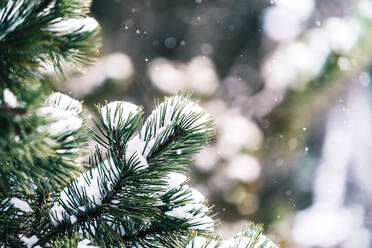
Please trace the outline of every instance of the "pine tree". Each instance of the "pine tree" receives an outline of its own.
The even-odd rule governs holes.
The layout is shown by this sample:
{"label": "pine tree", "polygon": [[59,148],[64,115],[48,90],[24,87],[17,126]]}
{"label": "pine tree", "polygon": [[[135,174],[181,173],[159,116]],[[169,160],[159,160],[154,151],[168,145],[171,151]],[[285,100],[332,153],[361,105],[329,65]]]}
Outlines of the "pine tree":
{"label": "pine tree", "polygon": [[[0,2],[0,89],[2,93],[0,107],[0,247],[196,247],[266,247],[277,247],[262,234],[262,227],[251,225],[229,240],[221,241],[213,232],[215,226],[207,201],[201,193],[187,185],[188,180],[184,174],[192,161],[192,156],[214,136],[214,128],[212,118],[185,94],[166,98],[162,103],[158,102],[149,117],[144,122],[142,108],[127,102],[117,101],[98,107],[99,119],[95,122],[97,131],[87,130],[82,114],[83,109],[80,102],[60,93],[52,93],[50,81],[54,79],[43,72],[52,68],[61,76],[65,67],[82,69],[97,57],[99,45],[99,25],[89,14],[90,1],[76,0],[11,0]],[[97,145],[87,161],[83,160],[87,152],[87,138],[95,139]]]}

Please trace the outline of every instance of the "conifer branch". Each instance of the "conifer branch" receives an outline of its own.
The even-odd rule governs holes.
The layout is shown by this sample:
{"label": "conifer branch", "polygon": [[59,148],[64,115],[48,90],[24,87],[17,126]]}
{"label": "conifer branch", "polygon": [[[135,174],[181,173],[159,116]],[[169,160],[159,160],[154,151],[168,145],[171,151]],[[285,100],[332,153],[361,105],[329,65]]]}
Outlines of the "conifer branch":
{"label": "conifer branch", "polygon": [[[187,178],[183,173],[192,162],[192,156],[212,139],[215,131],[211,117],[185,93],[165,98],[162,103],[158,103],[146,121],[142,121],[142,108],[128,102],[113,102],[99,107],[99,119],[96,132],[88,131],[99,145],[89,159],[89,170],[78,162],[85,153],[87,138],[81,103],[62,93],[51,93],[46,70],[51,68],[62,75],[65,65],[80,69],[93,62],[97,56],[100,44],[98,23],[89,14],[90,1],[72,0],[10,0],[0,2],[0,89],[3,93],[0,108],[0,165],[0,247],[35,247],[76,248],[82,244],[106,247],[186,247],[197,237],[190,238],[195,231],[201,236],[213,235],[214,223],[206,199],[201,193],[187,185]],[[251,234],[242,233],[244,240],[251,239]]]}
{"label": "conifer branch", "polygon": [[[38,244],[50,239],[54,233],[69,233],[80,230],[99,243],[103,240],[112,244],[123,242],[146,242],[146,237],[142,238],[141,235],[149,234],[162,243],[163,232],[179,232],[178,238],[185,237],[185,231],[203,224],[195,221],[189,223],[192,219],[169,216],[168,212],[176,211],[177,207],[184,208],[188,203],[193,201],[193,192],[187,186],[183,186],[176,190],[164,191],[167,184],[165,180],[170,172],[177,172],[181,168],[174,163],[167,164],[163,162],[172,150],[180,148],[185,149],[185,153],[178,156],[178,161],[184,165],[191,153],[187,151],[193,151],[207,142],[211,134],[210,119],[206,118],[201,122],[197,123],[195,117],[205,113],[199,108],[192,109],[193,104],[184,96],[177,96],[166,100],[164,104],[156,108],[148,120],[152,122],[157,118],[158,111],[166,106],[170,112],[172,108],[179,113],[174,113],[168,123],[162,122],[162,126],[152,130],[159,131],[161,127],[164,131],[151,135],[152,140],[142,140],[138,134],[129,140],[139,125],[142,113],[140,109],[126,103],[113,103],[101,108],[99,130],[104,139],[96,134],[96,139],[102,142],[109,151],[105,154],[108,159],[104,160],[99,148],[89,161],[93,168],[62,192],[60,201],[54,205],[50,212],[52,220],[58,231],[52,231],[47,237],[40,240]],[[193,218],[197,216],[203,217],[206,210],[201,210],[202,205],[197,204],[185,211]],[[108,213],[115,220],[115,224],[105,219]],[[190,105],[186,112],[175,106]],[[140,132],[146,132],[146,122]],[[104,234],[111,233],[108,238],[103,238]],[[189,150],[182,146],[186,144],[190,146]],[[101,223],[99,229],[94,223]],[[139,230],[135,232],[129,230],[133,228]],[[98,186],[100,192],[94,193]],[[123,232],[116,228],[121,227]],[[119,231],[119,236],[115,233]]]}

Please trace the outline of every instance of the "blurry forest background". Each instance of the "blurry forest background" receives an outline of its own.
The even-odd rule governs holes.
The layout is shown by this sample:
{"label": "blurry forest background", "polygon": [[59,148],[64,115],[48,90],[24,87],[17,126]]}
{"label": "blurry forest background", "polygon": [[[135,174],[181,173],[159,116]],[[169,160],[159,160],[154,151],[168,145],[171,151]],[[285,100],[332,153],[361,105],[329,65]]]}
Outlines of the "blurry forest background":
{"label": "blurry forest background", "polygon": [[367,0],[156,0],[94,0],[92,8],[93,15],[101,25],[103,45],[101,51],[102,55],[97,64],[81,74],[71,70],[68,82],[58,78],[55,88],[85,102],[87,119],[96,117],[95,104],[113,100],[123,100],[143,105],[147,114],[154,107],[153,99],[183,91],[192,92],[195,99],[212,114],[216,124],[217,134],[213,142],[195,156],[196,164],[191,169],[191,184],[206,195],[222,223],[217,231],[224,239],[236,232],[249,221],[264,223],[266,233],[282,247],[326,247],[367,248],[372,246],[372,94],[370,82],[370,60],[372,56],[372,2]]}

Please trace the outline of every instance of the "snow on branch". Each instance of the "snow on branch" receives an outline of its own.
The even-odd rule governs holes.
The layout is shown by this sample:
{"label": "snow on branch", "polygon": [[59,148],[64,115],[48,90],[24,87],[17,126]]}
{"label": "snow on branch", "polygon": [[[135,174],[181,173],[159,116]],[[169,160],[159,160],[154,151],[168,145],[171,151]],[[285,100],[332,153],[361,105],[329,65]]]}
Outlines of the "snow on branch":
{"label": "snow on branch", "polygon": [[85,18],[75,18],[65,19],[55,23],[49,26],[48,30],[54,32],[58,35],[65,35],[73,33],[75,33],[92,32],[98,28],[99,26],[98,22],[93,18],[91,17],[87,17]]}
{"label": "snow on branch", "polygon": [[103,122],[104,125],[113,129],[116,129],[122,123],[128,120],[132,117],[140,112],[140,108],[137,106],[131,103],[120,101],[115,101],[108,104],[101,108],[100,112]]}
{"label": "snow on branch", "polygon": [[[207,140],[214,135],[214,130],[212,121],[208,113],[199,106],[188,99],[188,97],[184,95],[178,95],[172,97],[166,98],[164,102],[158,105],[148,118],[140,130],[138,135],[131,140],[128,144],[129,149],[136,149],[141,152],[141,154],[149,159],[155,158],[157,152],[163,152],[167,149],[169,145],[176,145],[177,149],[175,148],[176,155],[186,155],[190,154],[190,150],[200,147],[209,141]],[[182,138],[187,139],[189,143],[186,145],[182,144]]]}
{"label": "snow on branch", "polygon": [[[112,158],[107,160],[106,160],[98,166],[90,170],[82,175],[68,187],[63,190],[60,195],[60,201],[56,203],[50,211],[50,215],[53,225],[56,226],[63,222],[70,221],[73,225],[76,221],[78,216],[82,216],[93,209],[101,205],[103,200],[108,194],[117,184],[120,179],[120,170],[115,164]],[[137,161],[132,157],[128,163],[135,163],[138,167],[141,163]]]}
{"label": "snow on branch", "polygon": [[81,127],[83,122],[80,116],[82,109],[81,103],[77,101],[66,95],[59,93],[55,93],[48,97],[45,101],[43,107],[37,109],[36,112],[40,117],[41,115],[52,122],[47,125],[39,127],[39,131],[45,131],[49,133],[53,136],[59,136],[72,133],[76,131]]}
{"label": "snow on branch", "polygon": [[94,18],[88,17],[91,1],[71,0],[46,0],[42,1],[26,0],[10,0],[0,4],[0,18],[1,22],[0,33],[0,60],[2,64],[0,71],[1,84],[3,88],[7,88],[23,101],[32,90],[40,90],[38,86],[45,79],[41,72],[50,65],[57,72],[63,74],[62,65],[70,66],[76,69],[83,69],[84,66],[93,62],[98,55],[100,45],[99,30],[99,24]]}
{"label": "snow on branch", "polygon": [[[131,239],[137,235],[143,238],[147,236],[161,240],[159,234],[166,232],[184,233],[184,229],[195,229],[205,232],[213,231],[214,222],[208,215],[211,210],[205,205],[206,201],[204,196],[198,191],[186,185],[186,177],[180,173],[179,164],[183,165],[190,162],[189,158],[191,154],[207,143],[213,134],[213,124],[208,114],[200,107],[183,95],[179,95],[174,97],[166,98],[164,102],[158,105],[133,138],[128,140],[140,126],[141,108],[127,102],[112,102],[100,108],[100,117],[101,127],[97,126],[103,138],[96,135],[96,139],[108,150],[106,154],[107,159],[103,160],[99,148],[91,160],[93,168],[86,172],[61,192],[58,202],[54,204],[49,213],[52,224],[57,227],[66,222],[71,226],[78,225],[77,231],[87,229],[90,236],[99,235],[96,231],[103,228],[97,224],[104,222],[106,226],[124,238]],[[134,198],[139,202],[143,201],[141,208],[137,213],[129,213],[124,209],[133,205]],[[93,213],[95,217],[86,217]],[[109,207],[112,212],[105,212]],[[121,136],[127,136],[124,140]],[[84,223],[89,219],[89,223]]]}
{"label": "snow on branch", "polygon": [[236,234],[228,240],[223,241],[218,237],[209,235],[205,236],[201,236],[194,233],[191,235],[191,239],[185,248],[279,248],[268,238],[262,234],[262,229],[263,229],[261,225],[256,225],[250,224],[245,227],[242,231]]}

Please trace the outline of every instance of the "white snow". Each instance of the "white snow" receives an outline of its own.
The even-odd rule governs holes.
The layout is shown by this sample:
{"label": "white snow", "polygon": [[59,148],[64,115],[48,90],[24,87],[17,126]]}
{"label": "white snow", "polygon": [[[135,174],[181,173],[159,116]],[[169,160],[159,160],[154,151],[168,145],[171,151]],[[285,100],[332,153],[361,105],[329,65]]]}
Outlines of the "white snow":
{"label": "white snow", "polygon": [[[203,213],[208,212],[208,208],[206,208],[203,204],[189,203],[183,206],[177,207],[165,213],[166,215],[181,219],[189,219],[194,221],[195,223],[197,220],[196,216],[193,214],[196,210],[201,209],[201,213]],[[199,218],[204,217],[202,216],[198,216]]]}
{"label": "white snow", "polygon": [[44,101],[43,107],[37,108],[36,113],[40,116],[42,116],[53,122],[48,125],[38,127],[38,130],[42,132],[47,132],[54,136],[57,136],[65,134],[71,133],[79,129],[82,125],[83,121],[79,116],[82,111],[82,105],[77,101],[66,95],[59,93],[54,93]]}
{"label": "white snow", "polygon": [[[249,247],[256,248],[278,248],[273,242],[264,235],[262,234],[260,235],[258,240],[256,244],[252,247],[252,242],[250,242],[250,237],[252,237],[256,233],[253,231],[247,234],[248,237],[244,237],[240,238],[241,234],[241,232],[235,235],[231,238],[227,240],[222,242],[219,248],[230,248],[234,247],[239,248],[244,248]],[[212,240],[208,242],[207,238],[200,236],[198,236],[185,247],[187,248],[215,248],[218,242],[217,240]]]}
{"label": "white snow", "polygon": [[83,239],[85,240],[80,241],[77,246],[77,248],[97,248],[99,247],[90,245],[91,241],[87,239]]}
{"label": "white snow", "polygon": [[[34,235],[29,238],[28,238],[24,236],[23,235],[20,239],[27,248],[32,248],[34,244],[38,242],[39,239],[38,239],[36,235]],[[40,246],[36,246],[36,247],[33,248],[40,248]]]}
{"label": "white snow", "polygon": [[137,152],[140,154],[142,154],[142,156],[147,157],[150,153],[156,140],[156,138],[153,138],[147,141],[143,140],[139,135],[137,135],[134,137],[128,142],[127,147],[127,153],[130,154],[136,152]]}
{"label": "white snow", "polygon": [[129,117],[133,117],[141,110],[138,106],[128,102],[120,101],[115,101],[106,105],[101,108],[101,114],[105,125],[110,127],[114,129],[121,123],[125,123],[128,119]]}
{"label": "white snow", "polygon": [[187,248],[215,248],[218,242],[215,240],[208,241],[208,239],[204,237],[200,236],[198,236],[185,247]]}
{"label": "white snow", "polygon": [[67,95],[57,92],[55,93],[54,93],[46,99],[43,105],[45,107],[50,107],[55,108],[61,110],[68,111],[71,115],[78,116],[82,111],[82,106],[80,102],[74,99]]}
{"label": "white snow", "polygon": [[213,232],[214,230],[214,220],[210,217],[205,214],[207,213],[201,213],[194,217],[192,221],[190,221],[191,224],[196,223],[194,224],[198,224],[198,226],[194,227],[194,229],[207,231],[209,232]]}
{"label": "white snow", "polygon": [[71,224],[73,224],[77,221],[77,217],[75,215],[71,215],[70,218]]}
{"label": "white snow", "polygon": [[97,225],[97,221],[95,219],[89,226],[90,231],[92,234],[94,236],[96,232]]}
{"label": "white snow", "polygon": [[24,212],[29,213],[29,212],[33,212],[33,211],[28,203],[25,201],[15,197],[11,198],[10,202],[12,203],[14,207],[19,209]]}
{"label": "white snow", "polygon": [[38,17],[40,16],[44,16],[49,15],[51,10],[54,8],[55,8],[56,4],[56,1],[54,0],[52,1],[51,1],[47,8],[46,8],[37,15]]}
{"label": "white snow", "polygon": [[[112,157],[98,166],[83,174],[73,183],[72,187],[79,192],[80,196],[85,195],[90,203],[87,205],[80,205],[78,197],[74,196],[69,192],[70,188],[68,187],[61,192],[60,199],[74,214],[69,214],[59,202],[55,203],[50,212],[51,222],[56,226],[65,221],[69,221],[73,224],[76,220],[76,215],[82,214],[72,207],[74,206],[81,210],[80,211],[84,212],[101,204],[103,199],[107,194],[116,184],[119,180],[120,176],[119,168],[113,162]],[[103,120],[106,125],[110,125],[113,129],[119,124],[119,120],[125,122],[128,118],[132,117],[140,111],[139,107],[133,104],[125,102],[113,102],[101,108]],[[63,127],[65,128],[70,126],[74,117],[69,115],[69,119],[63,119],[66,110],[57,110],[50,107],[44,107],[38,110],[43,114],[49,113],[49,118],[59,120],[48,127],[50,131],[59,130]],[[144,142],[135,139],[128,146],[126,153],[126,161],[132,158],[138,163],[137,167],[143,169],[149,167],[146,158],[139,152],[139,148],[144,146]],[[103,177],[101,172],[105,172],[108,177]],[[56,101],[50,100],[49,102],[55,103]],[[67,104],[63,105],[65,109]],[[59,103],[57,107],[61,107]],[[106,184],[106,190],[104,186]]]}
{"label": "white snow", "polygon": [[[191,200],[187,203],[185,205],[174,208],[172,210],[165,212],[166,215],[174,217],[180,219],[186,219],[190,225],[197,225],[193,227],[194,229],[203,230],[213,231],[214,227],[214,220],[207,216],[209,209],[203,203],[205,200],[205,196],[195,189],[191,188],[185,184],[181,189],[181,191],[173,195],[174,198],[178,200]],[[176,196],[185,193],[185,191],[188,191],[192,194],[187,194],[180,198]],[[197,210],[200,213],[196,214]]]}
{"label": "white snow", "polygon": [[[84,212],[97,206],[102,204],[102,201],[118,182],[120,178],[120,170],[114,163],[113,159],[111,158],[106,160],[98,166],[81,175],[73,184],[72,188],[78,191],[81,196],[86,196],[89,201],[88,206],[84,205],[79,205],[79,198],[69,193],[70,189],[69,186],[63,190],[60,195],[60,201],[64,203],[71,211],[75,212],[75,214],[70,215],[63,206],[59,202],[55,203],[50,212],[50,217],[53,225],[57,226],[61,223],[67,221],[74,223],[76,220],[76,215],[80,213],[72,206],[77,206],[80,211]],[[138,167],[145,168],[148,166],[146,159],[137,152],[133,154],[135,160],[139,161]],[[127,156],[126,160],[130,160],[130,156]],[[106,177],[102,177],[103,173],[105,173]],[[106,188],[103,186],[106,185]]]}
{"label": "white snow", "polygon": [[[79,147],[73,147],[75,148],[65,149],[57,149],[56,152],[61,154],[64,153],[68,152],[71,153],[77,153],[79,151]],[[76,159],[75,158],[75,162],[74,165],[79,166],[80,166],[80,165],[79,161],[80,163],[82,159],[81,157]],[[66,139],[66,141],[70,142],[74,142],[75,138],[72,136],[68,136]]]}
{"label": "white snow", "polygon": [[59,35],[66,35],[75,32],[83,33],[84,32],[91,32],[95,30],[99,25],[97,21],[93,18],[91,17],[87,17],[85,18],[76,18],[64,19],[60,21],[49,26],[48,30],[54,32],[55,32]]}
{"label": "white snow", "polygon": [[199,203],[201,203],[205,201],[205,197],[202,193],[197,190],[193,188],[191,188],[191,198],[192,198],[194,202]]}
{"label": "white snow", "polygon": [[37,115],[43,116],[49,120],[54,122],[48,125],[39,127],[38,130],[47,132],[54,136],[57,136],[77,131],[81,126],[83,122],[81,118],[72,115],[67,111],[62,110],[50,107],[42,107],[36,110]]}
{"label": "white snow", "polygon": [[4,88],[3,95],[4,101],[9,107],[14,108],[19,107],[19,102],[18,104],[17,98],[10,90],[6,88],[5,90]]}
{"label": "white snow", "polygon": [[[168,98],[154,110],[141,129],[139,134],[134,137],[128,142],[125,157],[127,161],[133,157],[138,163],[137,168],[144,169],[148,167],[147,159],[156,141],[162,143],[174,132],[173,125],[180,124],[175,122],[175,118],[185,119],[186,117],[191,118],[197,115],[199,118],[183,127],[184,129],[195,133],[206,131],[206,123],[210,121],[210,116],[198,105],[179,96]],[[66,188],[61,192],[59,202],[55,203],[50,212],[51,221],[55,227],[63,222],[68,221],[75,223],[78,215],[101,204],[106,195],[109,193],[119,180],[120,176],[119,168],[114,164],[112,159],[109,158],[103,163],[80,176],[71,186]],[[186,178],[183,174],[177,173],[169,173],[166,179],[167,184],[164,188],[164,192],[158,193],[161,195],[173,189],[180,189],[180,192],[173,195],[173,199],[180,199],[179,195],[188,192],[181,198],[191,200],[188,204],[174,208],[164,214],[178,218],[187,219],[191,225],[196,225],[195,229],[213,230],[214,224],[213,220],[207,216],[209,209],[204,205],[205,197],[200,192],[185,185]],[[109,125],[113,128],[117,127],[119,121],[119,117],[124,121],[138,113],[141,109],[133,104],[125,102],[113,102],[101,108],[101,112],[105,125]],[[86,196],[91,203],[87,205],[80,205],[78,197],[71,194],[70,189],[78,190],[79,194]],[[118,225],[111,216],[106,216],[109,224],[117,232],[123,234],[125,231],[122,226]],[[105,171],[108,176],[103,178],[99,174],[100,171]],[[95,225],[91,224],[89,226],[94,234],[95,229]],[[147,126],[149,131],[145,136],[146,128]],[[160,118],[164,112],[165,114],[164,118]],[[179,156],[183,151],[178,151]],[[63,201],[65,207],[61,206]],[[105,190],[103,184],[107,186]]]}
{"label": "white snow", "polygon": [[[239,233],[233,237],[223,242],[220,248],[227,248],[234,247],[234,244],[238,243],[239,240],[239,244],[238,248],[243,248],[248,247],[249,243],[250,245],[252,243],[250,241],[252,236],[255,235],[255,232],[250,232],[247,237],[240,238],[240,234],[242,233]],[[256,244],[255,244],[253,248],[277,248],[277,246],[269,239],[265,236],[266,235],[261,234]],[[262,245],[267,244],[264,246]]]}
{"label": "white snow", "polygon": [[[155,109],[148,118],[142,127],[138,135],[137,135],[130,140],[127,145],[127,157],[129,158],[132,154],[137,153],[142,165],[146,168],[148,166],[146,159],[150,154],[155,143],[164,143],[173,132],[172,125],[176,124],[175,119],[177,115],[181,119],[193,114],[201,116],[187,127],[183,127],[196,132],[205,132],[205,124],[210,120],[210,116],[198,105],[179,96],[175,96],[168,98]],[[101,109],[103,118],[107,114],[107,110],[110,111],[110,118],[114,118],[115,122],[111,121],[115,126],[117,123],[113,110],[117,106],[127,106],[115,101],[111,107],[104,107]],[[128,106],[129,111],[123,111],[125,117],[129,115],[129,113],[134,113],[140,109],[137,106],[129,103],[124,103],[129,105]],[[178,155],[180,155],[183,151],[177,151]],[[164,119],[160,118],[164,113]],[[148,133],[146,133],[146,129],[148,129]]]}
{"label": "white snow", "polygon": [[167,181],[166,192],[170,191],[171,190],[179,188],[181,184],[182,184],[186,181],[187,177],[184,175],[180,173],[177,173],[173,172],[168,174],[168,178],[165,180]]}
{"label": "white snow", "polygon": [[[165,101],[157,106],[150,115],[141,129],[140,134],[140,138],[144,140],[146,129],[149,128],[149,137],[154,138],[158,137],[163,132],[164,134],[171,135],[173,130],[170,132],[166,132],[168,127],[173,124],[180,124],[182,119],[186,117],[190,117],[193,115],[198,115],[199,117],[187,126],[187,130],[191,131],[193,129],[201,128],[198,131],[194,130],[194,132],[204,132],[205,130],[206,124],[210,119],[209,114],[202,108],[198,105],[193,102],[188,100],[181,96],[173,96],[165,99]],[[177,117],[179,118],[178,123],[174,121]],[[167,136],[163,138],[166,140]],[[162,119],[162,115],[164,118]]]}
{"label": "white snow", "polygon": [[[86,207],[93,208],[97,205],[101,204],[104,197],[106,196],[107,192],[105,192],[104,186],[106,183],[108,191],[109,189],[110,191],[119,178],[119,172],[113,163],[112,159],[106,161],[98,166],[83,174],[74,182],[74,186],[73,188],[78,190],[80,196],[84,195],[90,200],[89,206],[78,205],[79,200],[75,198],[75,196],[69,193],[70,188],[65,188],[61,193],[60,197],[60,201],[64,203],[68,208],[73,209],[73,205],[77,205],[81,211],[87,211]],[[69,215],[68,213],[58,201],[53,207],[50,212],[52,222],[56,227],[60,222],[64,222],[66,220],[70,220],[73,224],[76,220],[76,215]],[[109,178],[102,178],[99,173],[104,171],[108,172]]]}

